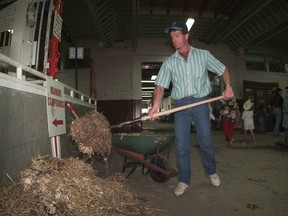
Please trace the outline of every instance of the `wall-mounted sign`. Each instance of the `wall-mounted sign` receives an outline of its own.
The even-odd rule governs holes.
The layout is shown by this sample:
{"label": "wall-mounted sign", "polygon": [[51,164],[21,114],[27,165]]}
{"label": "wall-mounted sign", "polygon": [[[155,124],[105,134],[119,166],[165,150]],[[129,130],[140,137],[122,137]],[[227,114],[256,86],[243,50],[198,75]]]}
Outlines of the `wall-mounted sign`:
{"label": "wall-mounted sign", "polygon": [[[16,2],[14,2],[14,3],[2,9],[1,8],[0,19],[0,32],[2,32],[13,29],[14,22],[15,18],[16,10]],[[7,4],[12,2],[11,0],[10,2],[6,2]],[[1,4],[3,4],[5,3],[2,3],[0,0]]]}
{"label": "wall-mounted sign", "polygon": [[50,78],[47,78],[47,95],[46,99],[47,103],[47,113],[48,127],[49,137],[57,136],[66,133],[66,129],[65,110],[64,89],[64,88],[63,84],[56,81]]}
{"label": "wall-mounted sign", "polygon": [[[82,47],[77,47],[77,59],[84,59],[84,48]],[[75,59],[76,57],[76,48],[74,47],[70,47],[69,50],[69,59]]]}
{"label": "wall-mounted sign", "polygon": [[62,25],[62,19],[58,12],[56,11],[55,10],[54,22],[53,31],[53,35],[60,41],[61,41],[61,37]]}

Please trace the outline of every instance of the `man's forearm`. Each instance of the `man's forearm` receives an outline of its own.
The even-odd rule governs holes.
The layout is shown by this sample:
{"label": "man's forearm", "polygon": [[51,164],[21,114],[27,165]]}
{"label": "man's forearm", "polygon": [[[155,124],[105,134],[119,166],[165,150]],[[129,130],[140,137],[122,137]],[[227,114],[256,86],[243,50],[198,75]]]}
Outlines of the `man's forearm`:
{"label": "man's forearm", "polygon": [[223,74],[222,75],[222,79],[226,86],[227,85],[231,85],[231,82],[230,75],[227,69],[225,69]]}
{"label": "man's forearm", "polygon": [[153,98],[154,96],[153,103],[153,107],[160,108],[160,106],[164,93],[164,88],[160,86],[158,86],[156,85],[154,89]]}

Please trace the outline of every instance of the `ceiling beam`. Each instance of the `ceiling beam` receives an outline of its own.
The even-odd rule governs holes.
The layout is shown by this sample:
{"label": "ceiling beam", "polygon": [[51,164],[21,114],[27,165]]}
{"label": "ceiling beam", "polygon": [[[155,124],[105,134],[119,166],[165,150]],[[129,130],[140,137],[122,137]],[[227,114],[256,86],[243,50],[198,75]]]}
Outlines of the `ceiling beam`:
{"label": "ceiling beam", "polygon": [[[110,47],[113,43],[119,37],[119,33],[115,27],[116,25],[117,27],[117,20],[112,2],[111,1],[93,0],[84,0],[84,3],[88,11],[91,18],[93,29],[97,36],[100,44],[104,43],[104,45]],[[109,38],[110,34],[115,35],[115,34],[118,36]]]}
{"label": "ceiling beam", "polygon": [[[250,49],[260,45],[279,34],[286,30],[288,27],[287,22],[288,24],[288,3],[279,1],[275,1],[270,5],[257,14],[254,19],[249,20],[251,24],[249,28],[248,25],[244,25],[240,28],[239,28],[238,32],[250,32],[250,30],[255,30],[255,32],[243,41],[239,48]],[[239,35],[239,33],[232,35]]]}
{"label": "ceiling beam", "polygon": [[167,10],[167,15],[170,15],[171,9],[173,4],[173,0],[169,0],[167,4],[167,7],[166,12]]}
{"label": "ceiling beam", "polygon": [[95,12],[95,9],[93,4],[91,0],[86,0],[82,1],[88,10],[89,14],[90,15],[92,19],[91,18],[93,29],[96,35],[98,35],[98,39],[100,43],[101,41],[105,44],[107,43],[105,37],[104,33],[101,30],[100,21],[97,16]]}
{"label": "ceiling beam", "polygon": [[224,14],[225,16],[228,14],[225,14],[225,11],[230,8],[233,8],[233,5],[237,5],[239,0],[222,0],[218,7],[214,10],[214,17],[216,18],[222,14]]}
{"label": "ceiling beam", "polygon": [[264,43],[270,39],[283,32],[288,29],[288,25],[287,24],[288,20],[285,20],[281,25],[277,26],[276,27],[270,30],[260,37],[257,38],[252,41],[244,47],[244,50],[246,50],[254,48]]}
{"label": "ceiling beam", "polygon": [[225,28],[221,30],[221,32],[211,39],[211,43],[214,44],[223,41],[239,28],[242,24],[247,22],[260,11],[274,1],[272,0],[258,0],[249,2],[251,4],[249,4],[234,17],[233,18]]}
{"label": "ceiling beam", "polygon": [[183,10],[181,11],[185,12],[189,11],[187,10],[189,1],[190,0],[185,0],[183,4]]}
{"label": "ceiling beam", "polygon": [[210,1],[211,0],[205,0],[199,10],[199,16],[201,17],[203,13],[204,12],[207,5]]}
{"label": "ceiling beam", "polygon": [[154,14],[153,13],[153,7],[154,3],[153,5],[154,1],[152,0],[150,0],[150,15]]}

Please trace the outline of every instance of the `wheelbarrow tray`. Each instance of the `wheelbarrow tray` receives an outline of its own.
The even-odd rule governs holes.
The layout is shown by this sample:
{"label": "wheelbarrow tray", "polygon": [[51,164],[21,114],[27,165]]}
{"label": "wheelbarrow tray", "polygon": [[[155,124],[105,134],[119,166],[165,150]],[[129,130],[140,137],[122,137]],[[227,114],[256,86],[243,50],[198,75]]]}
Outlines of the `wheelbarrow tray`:
{"label": "wheelbarrow tray", "polygon": [[[170,164],[168,160],[170,151],[170,147],[174,140],[174,135],[170,134],[144,134],[139,133],[135,134],[112,134],[112,149],[124,156],[124,159],[122,168],[122,172],[125,173],[125,169],[132,166],[131,172],[127,175],[127,178],[134,172],[138,164],[142,164],[142,174],[145,175],[150,174],[151,178],[157,182],[166,182],[169,178],[177,173],[176,169],[171,168]],[[158,154],[166,149],[168,149],[166,158],[163,158]],[[146,161],[148,155],[152,156],[151,162]],[[144,172],[145,168],[148,168],[148,171]],[[130,161],[127,161],[129,157]]]}
{"label": "wheelbarrow tray", "polygon": [[117,147],[120,148],[128,150],[142,154],[155,154],[155,153],[163,151],[169,147],[175,136],[172,134],[143,134],[137,133],[139,134],[112,134],[112,145]]}

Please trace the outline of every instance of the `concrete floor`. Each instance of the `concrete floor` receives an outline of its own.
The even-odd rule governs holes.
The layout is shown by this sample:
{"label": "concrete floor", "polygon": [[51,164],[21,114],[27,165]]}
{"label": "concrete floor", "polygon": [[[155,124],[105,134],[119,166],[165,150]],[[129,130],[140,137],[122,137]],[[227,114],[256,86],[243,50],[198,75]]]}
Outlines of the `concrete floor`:
{"label": "concrete floor", "polygon": [[[180,216],[184,215],[203,216],[283,216],[288,215],[288,150],[275,145],[275,142],[283,140],[284,135],[283,132],[279,138],[268,134],[256,134],[257,145],[253,147],[252,142],[242,145],[242,135],[240,130],[235,131],[235,141],[232,145],[232,147],[228,147],[224,141],[224,136],[222,132],[218,130],[213,130],[213,138],[215,146],[216,157],[218,173],[221,179],[221,185],[218,189],[211,185],[203,170],[195,133],[191,133],[191,142],[192,146],[191,151],[192,179],[189,189],[182,197],[174,197],[173,191],[178,182],[176,177],[171,177],[167,183],[157,183],[148,175],[142,175],[140,166],[128,179],[129,189],[137,194],[138,198],[143,201],[144,205],[155,210],[155,215],[164,216]],[[144,129],[158,133],[173,132],[173,124],[168,124],[152,122],[143,122]],[[109,165],[109,172],[121,172],[122,158],[117,153],[112,152]],[[175,143],[172,147],[169,160],[174,167],[176,167],[175,151]]]}

